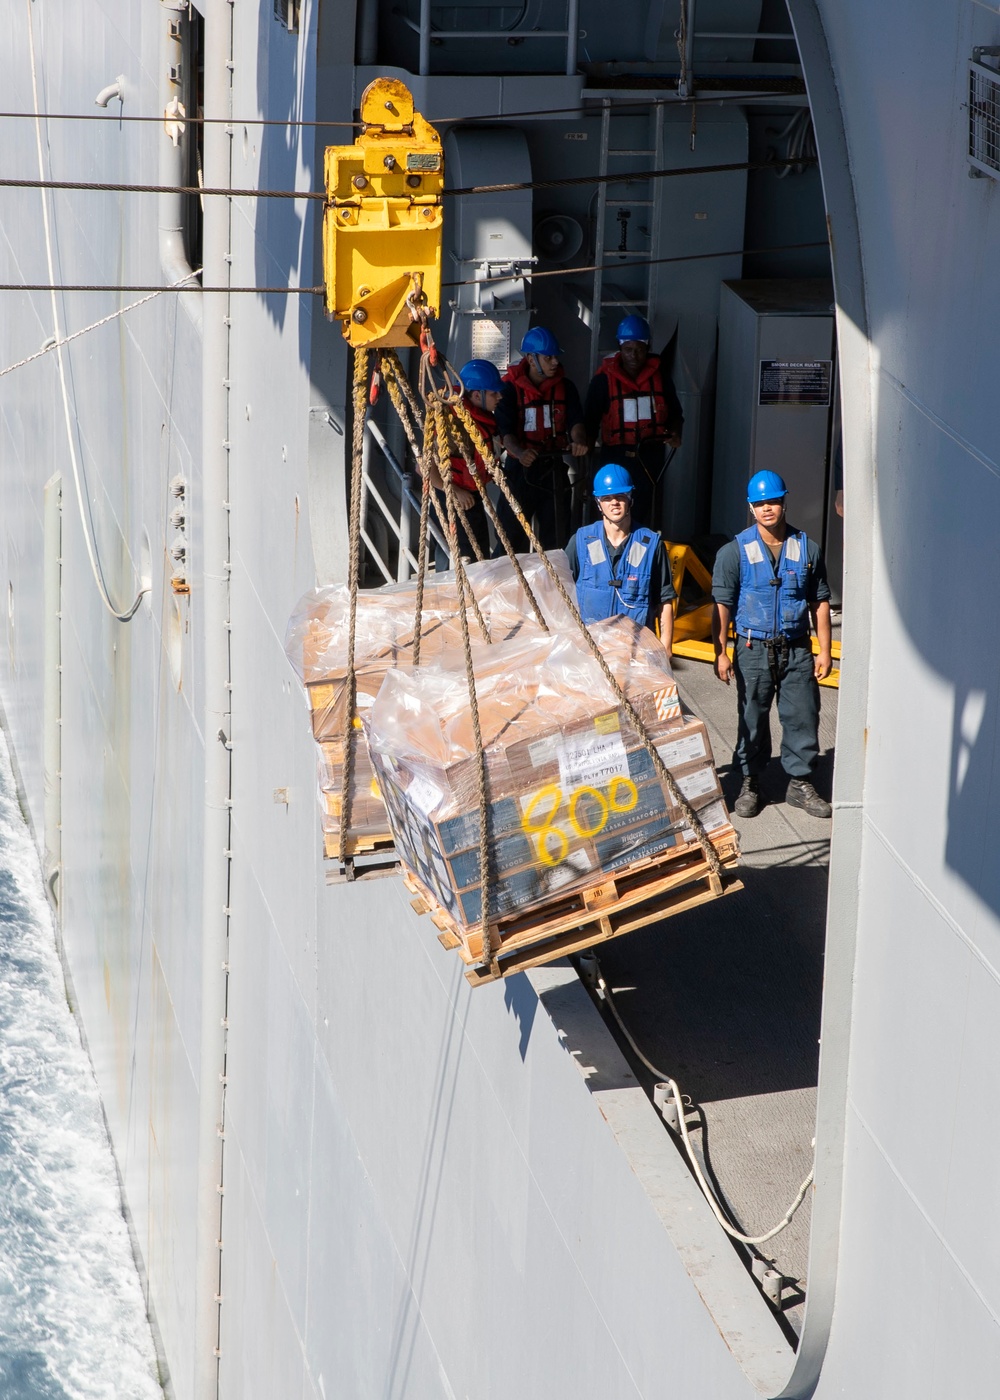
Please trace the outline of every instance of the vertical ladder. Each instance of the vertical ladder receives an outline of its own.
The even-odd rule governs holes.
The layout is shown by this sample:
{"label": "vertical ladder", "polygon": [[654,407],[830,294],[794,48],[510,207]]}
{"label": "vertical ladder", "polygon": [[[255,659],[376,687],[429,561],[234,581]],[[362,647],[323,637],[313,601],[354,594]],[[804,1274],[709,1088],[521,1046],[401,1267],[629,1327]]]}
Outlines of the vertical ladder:
{"label": "vertical ladder", "polygon": [[603,177],[598,187],[596,223],[590,346],[591,365],[594,370],[604,355],[612,353],[616,347],[605,326],[605,312],[616,311],[615,326],[622,315],[632,311],[652,319],[658,285],[657,268],[648,261],[657,256],[662,224],[663,185],[661,180],[650,181],[649,198],[621,200],[633,211],[644,209],[649,211],[649,251],[634,251],[621,255],[623,269],[630,262],[642,262],[643,287],[633,296],[607,295],[604,265],[608,257],[607,221],[609,210],[616,203],[608,197],[609,189],[639,183],[642,177],[627,181],[615,179],[610,168],[612,158],[625,162],[629,171],[662,169],[664,157],[664,108],[662,103],[655,103],[649,111],[650,139],[646,147],[611,146],[613,115],[611,98],[602,101],[598,173]]}
{"label": "vertical ladder", "polygon": [[605,235],[608,181],[604,178],[608,173],[610,139],[611,99],[603,98],[601,106],[601,126],[599,146],[598,174],[602,177],[598,186],[598,193],[595,232],[594,270],[590,333],[590,373],[595,372],[602,358],[601,334],[603,287],[603,265],[605,253]]}

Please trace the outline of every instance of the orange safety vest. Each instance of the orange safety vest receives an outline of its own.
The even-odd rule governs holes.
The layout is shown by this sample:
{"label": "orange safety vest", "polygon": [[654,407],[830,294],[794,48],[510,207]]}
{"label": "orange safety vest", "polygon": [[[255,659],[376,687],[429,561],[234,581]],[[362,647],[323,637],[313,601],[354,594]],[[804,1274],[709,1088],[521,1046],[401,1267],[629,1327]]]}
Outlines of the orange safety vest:
{"label": "orange safety vest", "polygon": [[536,385],[530,378],[527,355],[519,362],[509,367],[503,378],[514,386],[518,404],[522,436],[527,443],[559,451],[565,450],[570,444],[567,430],[566,381],[563,366],[559,366],[555,375]]}
{"label": "orange safety vest", "polygon": [[610,404],[601,421],[601,440],[605,447],[634,447],[647,439],[665,439],[669,409],[658,356],[650,355],[636,380],[629,378],[621,362],[620,353],[603,360],[601,371],[607,378]]}
{"label": "orange safety vest", "polygon": [[[453,484],[468,491],[479,491],[481,481],[485,479],[485,467],[481,454],[477,451],[474,459],[478,481],[471,475],[463,457],[454,455],[450,459]],[[495,416],[483,408],[473,404],[467,394],[463,398],[464,405],[478,426],[486,447],[491,447],[496,431]]]}

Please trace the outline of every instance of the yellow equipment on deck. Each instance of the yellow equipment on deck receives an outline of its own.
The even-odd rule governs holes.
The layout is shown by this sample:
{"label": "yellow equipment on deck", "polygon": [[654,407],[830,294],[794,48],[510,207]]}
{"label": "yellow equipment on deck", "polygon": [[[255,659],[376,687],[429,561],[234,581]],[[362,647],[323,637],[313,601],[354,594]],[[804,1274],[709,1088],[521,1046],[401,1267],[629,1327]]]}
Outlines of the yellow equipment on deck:
{"label": "yellow equipment on deck", "polygon": [[367,87],[361,101],[361,131],[354,145],[328,147],[325,154],[325,189],[323,243],[326,314],[344,322],[343,335],[354,347],[401,346],[416,344],[424,322],[436,315],[440,304],[442,225],[443,156],[439,134],[414,108],[411,92],[398,79],[378,78]]}
{"label": "yellow equipment on deck", "polygon": [[[690,546],[664,541],[669,560],[673,586],[677,595],[674,605],[673,655],[714,663],[715,653],[711,638],[713,604],[711,600],[712,576]],[[682,587],[688,574],[702,593],[704,600],[682,611]],[[818,684],[839,689],[841,649],[841,642],[834,641],[831,649],[834,660],[838,663],[827,677]],[[813,636],[812,647],[814,654],[819,653],[818,641]],[[733,650],[730,638],[728,648],[730,658]]]}

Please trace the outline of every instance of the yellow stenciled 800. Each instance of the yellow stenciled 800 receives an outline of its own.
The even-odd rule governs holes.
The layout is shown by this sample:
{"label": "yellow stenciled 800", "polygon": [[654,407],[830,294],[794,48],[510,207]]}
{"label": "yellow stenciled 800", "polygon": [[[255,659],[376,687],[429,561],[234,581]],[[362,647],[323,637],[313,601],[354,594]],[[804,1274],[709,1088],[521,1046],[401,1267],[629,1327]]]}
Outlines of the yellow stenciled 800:
{"label": "yellow stenciled 800", "polygon": [[[567,824],[573,836],[584,840],[600,834],[607,826],[611,813],[631,812],[638,803],[638,788],[630,778],[615,774],[608,782],[606,796],[597,786],[586,784],[576,787],[566,797],[558,784],[548,784],[525,800],[521,826],[524,832],[535,839],[534,843],[539,860],[546,865],[555,867],[567,858],[572,840],[566,829]],[[563,811],[565,815],[563,821],[558,820]]]}

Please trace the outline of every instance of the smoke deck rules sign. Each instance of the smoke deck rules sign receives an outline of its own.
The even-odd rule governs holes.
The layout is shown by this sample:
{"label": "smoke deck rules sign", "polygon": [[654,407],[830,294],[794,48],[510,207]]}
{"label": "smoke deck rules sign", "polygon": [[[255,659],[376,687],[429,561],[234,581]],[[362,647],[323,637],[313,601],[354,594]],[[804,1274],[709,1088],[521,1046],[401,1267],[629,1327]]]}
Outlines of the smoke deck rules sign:
{"label": "smoke deck rules sign", "polygon": [[794,404],[818,406],[828,406],[830,402],[832,370],[832,361],[828,360],[795,362],[760,360],[759,405],[782,404]]}

